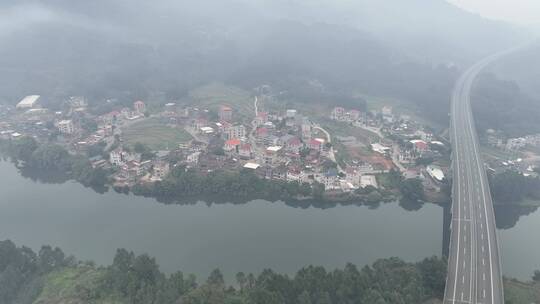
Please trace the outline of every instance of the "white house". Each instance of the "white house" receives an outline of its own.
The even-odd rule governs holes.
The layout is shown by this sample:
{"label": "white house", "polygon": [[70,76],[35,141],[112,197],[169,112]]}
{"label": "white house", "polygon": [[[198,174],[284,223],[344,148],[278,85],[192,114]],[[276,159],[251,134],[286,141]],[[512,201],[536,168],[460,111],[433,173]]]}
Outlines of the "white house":
{"label": "white house", "polygon": [[66,134],[73,134],[75,131],[74,125],[72,121],[73,120],[62,120],[57,123],[57,126],[60,132]]}

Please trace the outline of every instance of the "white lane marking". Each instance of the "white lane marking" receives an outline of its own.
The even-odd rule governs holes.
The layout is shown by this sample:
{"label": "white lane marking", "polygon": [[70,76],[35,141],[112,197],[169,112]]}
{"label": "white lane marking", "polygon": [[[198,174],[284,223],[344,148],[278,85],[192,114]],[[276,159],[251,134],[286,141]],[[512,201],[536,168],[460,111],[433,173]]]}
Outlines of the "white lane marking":
{"label": "white lane marking", "polygon": [[481,247],[483,254],[485,250],[483,244]]}
{"label": "white lane marking", "polygon": [[485,282],[486,278],[485,273],[483,273],[483,279]]}
{"label": "white lane marking", "polygon": [[482,264],[485,265],[485,260],[486,259],[482,258]]}
{"label": "white lane marking", "polygon": [[[490,268],[490,280],[491,300],[494,301],[494,293],[493,270],[493,266],[491,244],[490,233],[489,220],[487,211],[487,207],[486,198],[490,193],[486,194],[486,189],[489,189],[489,183],[486,188],[484,182],[484,178],[486,175],[485,169],[481,163],[478,155],[479,149],[477,146],[477,137],[472,136],[473,146],[475,153],[473,154],[477,164],[478,169],[478,173],[480,173],[482,178],[480,178],[483,202],[483,207],[486,219],[488,247]],[[474,128],[472,124],[472,112],[470,108],[470,89],[469,87],[468,104],[469,109],[468,114],[469,118],[467,121],[468,126],[471,135],[475,135],[473,133]],[[498,262],[500,268],[500,256]],[[497,237],[495,233],[495,241]],[[502,288],[502,286],[498,286],[498,288]],[[502,277],[498,278],[502,280]],[[494,207],[490,206],[492,209]],[[482,214],[480,212],[480,217]],[[505,292],[502,290],[503,294]],[[485,288],[484,293],[485,295]]]}
{"label": "white lane marking", "polygon": [[467,262],[463,261],[463,266],[464,270],[466,267],[466,263]]}
{"label": "white lane marking", "polygon": [[483,229],[483,225],[484,224],[480,223],[480,228]]}
{"label": "white lane marking", "polygon": [[465,282],[465,276],[462,276],[462,284],[466,283]]}
{"label": "white lane marking", "polygon": [[481,236],[481,240],[485,239],[484,238],[484,234],[482,232]]}
{"label": "white lane marking", "polygon": [[[457,218],[460,219],[461,217],[459,205],[460,201],[460,197],[461,189],[460,184],[464,183],[464,182],[461,178],[459,173],[458,173],[460,165],[460,158],[459,147],[455,153],[457,167],[456,174],[457,184],[456,182],[457,188],[457,210]],[[455,273],[454,278],[453,295],[452,299],[456,299],[456,293],[457,279],[459,260],[460,238],[460,224],[458,224],[457,235],[457,251],[458,253],[456,259]],[[452,119],[454,135],[454,140],[457,141],[457,135],[456,116],[452,114]],[[453,113],[457,112],[455,107],[457,106],[456,100],[457,98],[454,91],[453,102],[454,108]],[[464,184],[462,186],[464,189]],[[457,142],[455,145],[457,146]],[[455,302],[455,300],[452,301]]]}
{"label": "white lane marking", "polygon": [[486,292],[484,288],[483,293],[483,298],[486,298]]}

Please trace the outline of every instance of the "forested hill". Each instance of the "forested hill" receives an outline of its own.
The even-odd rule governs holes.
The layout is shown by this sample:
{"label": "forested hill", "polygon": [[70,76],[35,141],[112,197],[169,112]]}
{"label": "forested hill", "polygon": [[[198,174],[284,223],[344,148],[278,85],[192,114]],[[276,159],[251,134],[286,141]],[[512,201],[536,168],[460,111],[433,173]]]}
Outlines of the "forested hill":
{"label": "forested hill", "polygon": [[[282,91],[292,91],[292,97],[307,100],[340,102],[336,96],[349,95],[358,91],[368,94],[398,97],[440,109],[456,76],[456,71],[445,64],[461,60],[443,54],[451,53],[464,58],[461,62],[465,63],[508,44],[514,37],[510,28],[461,11],[442,0],[432,1],[417,0],[413,1],[340,1],[341,10],[332,9],[333,1],[248,1],[242,0],[164,1],[154,2],[140,1],[65,1],[10,0],[0,3],[0,43],[0,101],[15,103],[24,95],[37,93],[54,102],[70,95],[84,95],[100,103],[106,98],[147,99],[165,95],[166,100],[180,98],[191,88],[213,81],[220,81],[252,89],[254,85],[273,84]],[[418,50],[437,49],[437,55],[423,55]],[[435,13],[427,17],[424,7],[429,4]],[[439,57],[439,60],[418,60],[418,56]],[[486,47],[481,52],[473,49],[487,41]],[[434,25],[420,28],[414,20]],[[458,46],[455,41],[476,41]],[[377,16],[389,16],[383,24]],[[399,39],[408,41],[408,45],[400,44]],[[465,31],[459,26],[472,25]]]}
{"label": "forested hill", "polygon": [[350,263],[342,269],[328,271],[321,267],[309,266],[301,269],[293,276],[282,275],[267,268],[258,275],[239,273],[235,276],[237,282],[225,282],[223,275],[218,269],[214,270],[206,280],[197,280],[194,276],[176,272],[168,276],[161,272],[156,261],[147,255],[137,256],[123,249],[118,250],[111,265],[107,267],[96,267],[91,262],[80,263],[71,258],[67,258],[59,248],[43,247],[38,254],[25,247],[19,248],[9,241],[0,242],[0,302],[4,304],[47,303],[113,303],[146,304],[171,304],[175,303],[192,304],[202,303],[206,304],[239,303],[261,304],[354,303],[403,303],[418,304],[434,298],[441,298],[444,290],[446,263],[440,259],[430,258],[418,263],[407,263],[395,258],[380,260],[369,266],[359,269]]}
{"label": "forested hill", "polygon": [[[308,266],[301,269],[292,276],[280,274],[268,268],[257,275],[240,272],[235,275],[235,282],[226,282],[219,268],[211,272],[206,279],[178,271],[168,275],[161,272],[155,259],[145,255],[137,255],[124,249],[118,249],[111,265],[104,267],[96,267],[93,262],[78,262],[75,258],[66,256],[61,249],[44,246],[37,253],[26,247],[17,247],[12,241],[0,241],[0,304],[56,304],[60,303],[95,304],[284,304],[337,304],[348,303],[385,304],[396,303],[409,304],[438,303],[443,296],[446,273],[446,261],[434,257],[415,263],[407,263],[397,258],[382,259],[360,269],[351,264],[345,265],[343,269],[327,270],[322,267]],[[506,303],[531,303],[540,301],[540,271],[536,271],[529,283],[505,278],[505,289]]]}

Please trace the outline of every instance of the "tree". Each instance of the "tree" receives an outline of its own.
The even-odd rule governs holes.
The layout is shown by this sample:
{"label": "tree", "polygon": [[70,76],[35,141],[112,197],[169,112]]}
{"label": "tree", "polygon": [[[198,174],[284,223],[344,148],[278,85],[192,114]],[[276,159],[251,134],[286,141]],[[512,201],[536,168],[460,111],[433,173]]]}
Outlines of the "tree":
{"label": "tree", "polygon": [[336,163],[331,160],[327,159],[322,164],[322,168],[326,171],[330,170],[331,169],[336,169],[337,167],[337,163]]}
{"label": "tree", "polygon": [[371,204],[381,202],[382,198],[382,195],[378,192],[380,191],[371,191],[367,196],[366,201]]}
{"label": "tree", "polygon": [[32,153],[30,161],[30,165],[38,169],[50,170],[54,170],[64,172],[68,172],[71,168],[71,157],[67,150],[61,146],[57,145],[41,145]]}
{"label": "tree", "polygon": [[27,136],[21,138],[13,141],[11,147],[10,156],[24,161],[29,161],[34,151],[38,148],[38,144],[34,138]]}
{"label": "tree", "polygon": [[38,255],[39,259],[39,265],[42,272],[47,273],[57,268],[66,266],[65,256],[61,249],[57,248],[53,248],[50,246],[43,246],[40,250]]}
{"label": "tree", "polygon": [[323,197],[325,190],[325,185],[321,183],[315,182],[312,186],[312,196],[315,198],[319,198],[319,199]]}
{"label": "tree", "polygon": [[215,285],[224,287],[225,285],[224,279],[223,275],[219,269],[214,269],[211,273],[207,280],[207,284],[211,285]]}
{"label": "tree", "polygon": [[422,261],[418,263],[418,267],[421,273],[423,280],[423,284],[430,292],[434,297],[440,298],[444,297],[445,281],[447,273],[447,265],[444,260],[442,260],[436,257],[430,257],[432,258],[427,258]]}
{"label": "tree", "polygon": [[141,154],[147,151],[147,147],[143,144],[139,142],[136,142],[133,147],[134,152]]}
{"label": "tree", "polygon": [[538,282],[540,282],[540,270],[536,270],[534,273],[533,278],[532,276],[533,281]]}
{"label": "tree", "polygon": [[240,288],[241,292],[243,292],[245,287],[246,287],[247,279],[246,274],[242,272],[238,272],[236,275],[236,279],[237,283]]}
{"label": "tree", "polygon": [[416,178],[414,179],[407,179],[401,182],[400,187],[400,191],[404,199],[414,202],[416,202],[423,201],[425,197],[424,188],[421,180]]}
{"label": "tree", "polygon": [[309,294],[305,289],[298,297],[297,303],[300,304],[312,304],[312,302]]}
{"label": "tree", "polygon": [[98,125],[96,121],[91,119],[86,118],[82,118],[80,121],[80,125],[82,129],[88,132],[94,132],[98,130]]}
{"label": "tree", "polygon": [[434,158],[432,157],[421,157],[417,159],[416,158],[415,164],[419,166],[427,166],[433,163],[434,162]]}

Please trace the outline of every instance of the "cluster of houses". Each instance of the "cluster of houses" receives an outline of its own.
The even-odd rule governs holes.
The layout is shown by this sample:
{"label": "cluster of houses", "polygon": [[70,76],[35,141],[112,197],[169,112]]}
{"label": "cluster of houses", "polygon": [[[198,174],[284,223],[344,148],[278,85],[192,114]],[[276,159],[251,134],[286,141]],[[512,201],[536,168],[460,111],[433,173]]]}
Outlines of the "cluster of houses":
{"label": "cluster of houses", "polygon": [[447,156],[440,154],[447,149],[446,144],[441,141],[435,139],[433,133],[427,130],[426,127],[414,121],[407,115],[397,115],[393,113],[392,107],[384,105],[380,111],[374,111],[364,112],[357,110],[346,109],[342,107],[335,107],[330,114],[331,119],[349,124],[356,127],[365,129],[372,132],[380,137],[378,141],[369,143],[370,150],[387,159],[392,161],[394,165],[400,169],[407,178],[420,178],[426,181],[426,184],[437,184],[442,182],[445,178],[444,168],[431,164],[418,164],[419,159],[437,160]]}
{"label": "cluster of houses", "polygon": [[[59,135],[59,143],[65,144],[71,152],[83,153],[100,142],[108,154],[107,159],[97,155],[91,159],[94,166],[113,169],[115,182],[131,185],[138,182],[162,180],[169,172],[172,159],[204,174],[217,170],[252,170],[259,176],[266,179],[312,183],[317,182],[325,185],[325,189],[331,191],[350,191],[366,186],[379,187],[375,175],[385,171],[375,170],[370,162],[356,161],[343,167],[336,164],[333,148],[326,134],[307,117],[295,109],[288,109],[282,112],[269,112],[259,111],[250,119],[239,115],[231,105],[223,105],[213,110],[178,105],[174,103],[166,104],[161,112],[152,116],[159,117],[163,122],[185,130],[190,133],[193,139],[170,148],[166,151],[155,151],[152,157],[143,160],[144,156],[118,144],[122,142],[122,128],[148,115],[145,102],[135,101],[131,107],[125,107],[96,117],[87,112],[87,103],[83,97],[71,97],[62,111],[52,113],[39,105],[39,95],[25,97],[14,109],[33,127],[20,129],[9,129],[13,125],[2,120],[0,137],[15,138],[23,135],[48,136],[40,133],[50,129],[44,124],[52,124]],[[369,144],[373,151],[401,165],[413,165],[418,158],[436,156],[438,149],[431,149],[436,145],[445,146],[442,142],[434,140],[432,134],[405,117],[393,115],[391,107],[386,106],[379,112],[366,112],[336,106],[330,113],[331,119],[375,131],[379,134],[392,134],[394,138],[401,138],[400,142],[383,140]],[[434,166],[424,170],[434,178],[440,179],[442,171]],[[91,130],[84,130],[85,121],[92,121],[96,126]]]}

